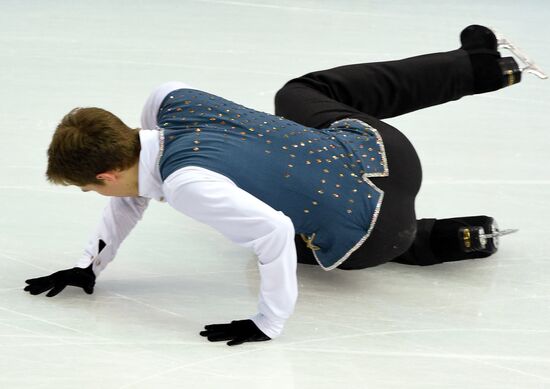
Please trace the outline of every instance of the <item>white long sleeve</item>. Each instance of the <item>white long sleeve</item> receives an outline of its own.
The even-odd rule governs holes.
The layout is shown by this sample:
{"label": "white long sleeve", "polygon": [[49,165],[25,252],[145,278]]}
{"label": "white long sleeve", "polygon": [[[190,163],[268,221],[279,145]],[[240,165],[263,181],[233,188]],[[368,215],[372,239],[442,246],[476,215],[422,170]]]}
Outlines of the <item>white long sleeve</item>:
{"label": "white long sleeve", "polygon": [[279,336],[283,329],[285,322],[293,312],[297,296],[297,284],[296,271],[297,263],[294,239],[294,227],[290,218],[238,187],[228,178],[220,174],[198,167],[186,167],[171,174],[164,182],[163,191],[169,204],[179,211],[199,221],[210,225],[236,244],[253,249],[259,260],[259,268],[261,279],[258,314],[251,318],[261,331],[271,338]]}
{"label": "white long sleeve", "polygon": [[[76,266],[84,268],[89,266],[93,262],[93,269],[96,276],[112,261],[116,254],[120,245],[141,218],[149,202],[149,198],[137,197],[111,197],[107,205],[104,209],[103,214],[97,227],[95,232],[90,239],[82,257],[78,261]],[[99,243],[101,239],[106,245],[98,255]]]}

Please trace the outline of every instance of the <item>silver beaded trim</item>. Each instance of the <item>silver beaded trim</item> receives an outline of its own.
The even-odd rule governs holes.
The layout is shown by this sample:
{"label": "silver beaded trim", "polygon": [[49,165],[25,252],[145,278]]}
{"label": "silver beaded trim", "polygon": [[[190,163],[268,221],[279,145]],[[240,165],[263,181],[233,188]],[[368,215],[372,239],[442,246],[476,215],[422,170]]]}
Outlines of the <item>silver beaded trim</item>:
{"label": "silver beaded trim", "polygon": [[326,271],[332,270],[337,267],[349,258],[349,256],[361,246],[370,236],[378,218],[384,196],[384,192],[375,186],[371,181],[367,179],[366,182],[375,190],[380,194],[380,197],[375,208],[371,222],[368,230],[366,234],[358,241],[356,245],[351,248],[344,256],[339,259],[336,263],[329,267],[325,267],[320,261],[317,256],[316,251],[312,251],[315,258],[321,267]]}
{"label": "silver beaded trim", "polygon": [[370,181],[366,180],[365,177],[384,177],[389,176],[389,167],[388,163],[384,144],[381,136],[377,129],[357,119],[350,119],[355,120],[365,126],[365,129],[368,129],[373,132],[377,140],[377,143],[380,147],[381,157],[384,170],[382,173],[364,173],[363,178],[365,181],[370,183]]}
{"label": "silver beaded trim", "polygon": [[156,163],[157,167],[160,168],[160,161],[163,155],[164,151],[164,143],[165,139],[164,134],[164,130],[160,130],[159,128],[159,151]]}
{"label": "silver beaded trim", "polygon": [[384,192],[373,184],[367,177],[384,177],[389,176],[389,169],[385,150],[382,138],[379,133],[375,128],[360,120],[351,118],[352,119],[342,119],[331,124],[331,127],[334,126],[343,121],[349,122],[350,121],[354,121],[364,126],[367,131],[372,131],[377,140],[377,143],[380,147],[382,162],[385,171],[378,173],[365,173],[362,175],[362,179],[377,192],[381,195],[380,196],[374,211],[372,219],[367,232],[345,255],[336,261],[333,265],[326,267],[322,264],[317,256],[316,251],[312,251],[315,258],[321,267],[326,271],[330,271],[337,267],[349,258],[349,256],[361,246],[370,236],[378,218],[383,200],[384,196]]}
{"label": "silver beaded trim", "polygon": [[367,132],[371,132],[375,137],[380,148],[382,163],[384,169],[383,172],[365,173],[361,176],[365,182],[367,182],[366,178],[371,177],[385,177],[389,175],[389,168],[383,140],[377,129],[366,123],[358,119],[352,118],[345,118],[347,119],[342,119],[335,122],[331,123],[329,127],[335,127],[344,122],[344,123],[355,122],[359,124],[364,127]]}

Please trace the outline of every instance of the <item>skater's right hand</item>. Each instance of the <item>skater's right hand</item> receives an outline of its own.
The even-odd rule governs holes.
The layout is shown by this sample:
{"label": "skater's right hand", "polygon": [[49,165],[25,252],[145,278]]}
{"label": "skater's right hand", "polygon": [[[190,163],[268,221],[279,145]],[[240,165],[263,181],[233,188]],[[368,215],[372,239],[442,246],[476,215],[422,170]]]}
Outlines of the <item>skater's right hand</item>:
{"label": "skater's right hand", "polygon": [[37,295],[49,290],[49,292],[45,295],[48,297],[53,297],[62,291],[68,285],[80,287],[88,294],[92,294],[96,278],[91,266],[84,268],[75,267],[71,269],[63,270],[59,271],[47,276],[31,279],[25,281],[28,285],[23,289],[33,295]]}

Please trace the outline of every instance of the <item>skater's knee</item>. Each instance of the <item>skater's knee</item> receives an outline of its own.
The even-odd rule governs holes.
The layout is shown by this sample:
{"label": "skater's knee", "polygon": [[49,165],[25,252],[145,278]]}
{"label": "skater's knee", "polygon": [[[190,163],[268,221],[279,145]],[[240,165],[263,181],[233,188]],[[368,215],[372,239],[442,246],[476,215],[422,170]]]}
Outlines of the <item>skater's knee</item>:
{"label": "skater's knee", "polygon": [[275,114],[281,116],[287,117],[289,114],[297,104],[300,104],[300,96],[303,96],[300,91],[304,86],[296,79],[288,81],[281,89],[279,89],[276,94],[274,99],[275,107]]}

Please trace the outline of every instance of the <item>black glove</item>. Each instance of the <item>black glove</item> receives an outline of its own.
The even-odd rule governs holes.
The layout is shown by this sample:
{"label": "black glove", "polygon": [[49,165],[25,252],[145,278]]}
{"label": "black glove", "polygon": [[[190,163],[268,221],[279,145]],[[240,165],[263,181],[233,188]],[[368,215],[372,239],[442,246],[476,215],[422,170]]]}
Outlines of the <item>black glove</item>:
{"label": "black glove", "polygon": [[37,295],[49,290],[49,292],[45,295],[48,297],[52,297],[58,294],[68,285],[75,286],[83,288],[86,293],[92,294],[96,278],[91,265],[85,269],[77,267],[70,269],[59,271],[48,276],[25,280],[28,285],[23,289],[29,292],[33,295]]}
{"label": "black glove", "polygon": [[248,319],[249,320],[243,320],[233,321],[228,324],[217,324],[207,325],[204,327],[206,331],[201,331],[200,335],[208,338],[208,340],[212,342],[230,340],[227,344],[229,347],[247,342],[266,341],[271,339],[266,335],[255,325],[253,321]]}

